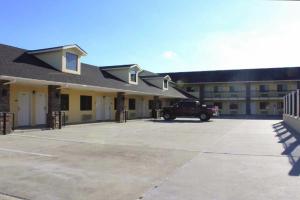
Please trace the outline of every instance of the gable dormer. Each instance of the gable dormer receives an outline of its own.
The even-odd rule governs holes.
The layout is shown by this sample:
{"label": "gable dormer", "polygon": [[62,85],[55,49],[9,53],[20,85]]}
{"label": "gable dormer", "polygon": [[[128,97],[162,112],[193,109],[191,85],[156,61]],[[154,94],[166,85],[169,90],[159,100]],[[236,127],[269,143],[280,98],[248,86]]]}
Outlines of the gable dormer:
{"label": "gable dormer", "polygon": [[142,76],[142,78],[151,84],[159,88],[164,90],[168,90],[169,84],[169,83],[171,80],[170,76],[168,75],[164,76],[160,76],[157,74],[152,73],[154,74],[150,75],[146,75]]}
{"label": "gable dormer", "polygon": [[142,71],[139,65],[135,64],[132,64],[128,65],[118,65],[112,66],[100,67],[100,69],[105,71],[122,80],[130,84],[134,84],[137,85],[138,83],[138,82],[139,73]]}
{"label": "gable dormer", "polygon": [[80,59],[83,55],[84,56],[88,54],[76,44],[72,45],[68,45],[50,48],[42,49],[27,51],[28,54],[31,54],[35,56],[46,63],[52,66],[58,70],[62,72],[76,74],[80,75],[81,73],[81,64]]}

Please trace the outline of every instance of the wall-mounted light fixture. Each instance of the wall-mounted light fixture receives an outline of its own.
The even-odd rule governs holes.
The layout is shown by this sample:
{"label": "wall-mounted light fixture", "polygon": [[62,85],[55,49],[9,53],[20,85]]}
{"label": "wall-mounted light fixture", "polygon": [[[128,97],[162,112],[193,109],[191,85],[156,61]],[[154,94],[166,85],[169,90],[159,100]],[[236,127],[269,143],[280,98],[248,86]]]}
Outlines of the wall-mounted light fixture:
{"label": "wall-mounted light fixture", "polygon": [[35,95],[36,93],[35,89],[34,91],[33,89],[32,94]]}

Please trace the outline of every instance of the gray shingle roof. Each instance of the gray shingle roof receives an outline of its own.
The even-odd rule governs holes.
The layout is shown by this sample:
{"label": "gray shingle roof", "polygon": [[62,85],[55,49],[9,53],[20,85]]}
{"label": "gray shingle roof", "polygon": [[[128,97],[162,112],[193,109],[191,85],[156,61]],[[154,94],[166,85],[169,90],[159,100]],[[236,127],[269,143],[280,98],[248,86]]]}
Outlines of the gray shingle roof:
{"label": "gray shingle roof", "polygon": [[222,82],[240,82],[263,81],[271,81],[276,80],[274,81],[287,80],[300,80],[300,67],[286,67],[282,68],[271,68],[251,69],[229,70],[205,71],[181,72],[165,73],[161,73],[161,75],[169,75],[174,82],[193,83],[199,83]]}
{"label": "gray shingle roof", "polygon": [[185,96],[175,88],[170,86],[168,90],[162,90],[152,86],[148,84],[140,78],[139,79],[138,85],[129,84],[125,82],[120,80],[107,72],[96,66],[91,65],[83,63],[81,63],[81,75],[71,74],[61,72],[32,55],[26,53],[27,50],[5,45],[0,44],[0,75],[3,75],[16,77],[33,79],[51,81],[77,84],[93,86],[112,88],[112,89],[127,90],[144,93],[162,96],[180,98],[185,98]]}

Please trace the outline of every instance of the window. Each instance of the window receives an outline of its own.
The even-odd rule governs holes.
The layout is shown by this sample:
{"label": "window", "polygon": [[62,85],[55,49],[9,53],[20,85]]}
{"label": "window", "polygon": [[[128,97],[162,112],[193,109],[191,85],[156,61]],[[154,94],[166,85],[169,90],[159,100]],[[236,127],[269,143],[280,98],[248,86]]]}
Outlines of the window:
{"label": "window", "polygon": [[163,86],[166,90],[168,87],[168,80],[164,80]]}
{"label": "window", "polygon": [[232,92],[236,92],[237,91],[235,86],[229,86],[229,91]]}
{"label": "window", "polygon": [[196,105],[196,103],[194,102],[182,102],[182,106],[185,108],[194,108]]}
{"label": "window", "polygon": [[277,109],[283,109],[284,104],[282,103],[284,102],[278,102],[277,107]]}
{"label": "window", "polygon": [[215,106],[219,107],[218,108],[218,109],[222,109],[222,102],[215,102],[214,105]]}
{"label": "window", "polygon": [[260,85],[259,87],[259,91],[262,92],[267,92],[268,90],[268,86],[266,85]]}
{"label": "window", "polygon": [[70,70],[77,71],[78,60],[78,56],[74,54],[70,53],[67,52],[66,55],[66,68]]}
{"label": "window", "polygon": [[129,110],[135,110],[135,102],[136,104],[135,100],[136,99],[129,99]]}
{"label": "window", "polygon": [[214,92],[219,92],[220,90],[219,91],[219,86],[214,86]]}
{"label": "window", "polygon": [[283,84],[279,84],[278,86],[277,84],[277,91],[281,92],[282,91],[287,91],[287,85]]}
{"label": "window", "polygon": [[195,91],[193,87],[187,87],[186,90],[188,92],[194,92]]}
{"label": "window", "polygon": [[266,110],[268,107],[268,102],[260,102],[260,110]]}
{"label": "window", "polygon": [[130,73],[130,81],[133,82],[137,82],[137,72],[134,70],[130,70],[129,75]]}
{"label": "window", "polygon": [[80,96],[80,110],[83,111],[87,111],[92,110],[92,96]]}
{"label": "window", "polygon": [[229,107],[230,107],[230,110],[237,110],[238,108],[238,104],[236,103],[231,103]]}
{"label": "window", "polygon": [[64,111],[68,111],[69,109],[69,95],[67,94],[61,94],[61,110]]}
{"label": "window", "polygon": [[153,100],[149,100],[148,103],[148,109],[151,110],[152,110],[154,105],[154,101]]}

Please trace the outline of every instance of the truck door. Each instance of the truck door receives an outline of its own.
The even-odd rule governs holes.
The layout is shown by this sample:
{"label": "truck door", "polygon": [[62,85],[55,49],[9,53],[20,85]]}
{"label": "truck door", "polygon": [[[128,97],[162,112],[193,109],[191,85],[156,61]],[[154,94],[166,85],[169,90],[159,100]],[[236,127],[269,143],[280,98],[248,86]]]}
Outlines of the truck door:
{"label": "truck door", "polygon": [[185,113],[183,102],[178,102],[175,107],[175,112],[176,116],[184,116],[184,111]]}
{"label": "truck door", "polygon": [[187,116],[194,116],[196,112],[196,102],[184,102],[185,106],[184,104],[184,115]]}

